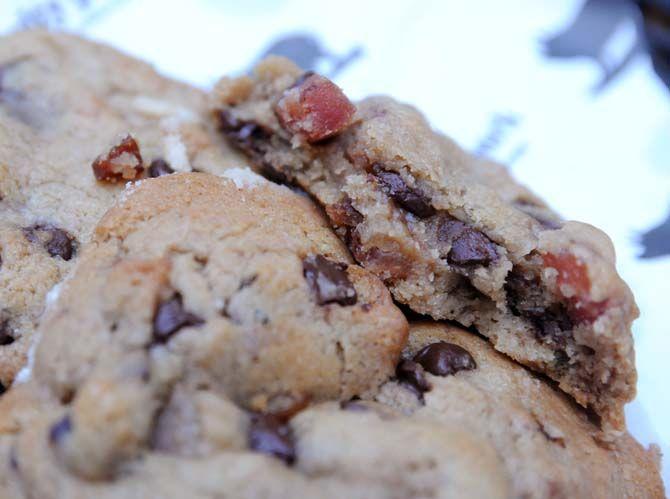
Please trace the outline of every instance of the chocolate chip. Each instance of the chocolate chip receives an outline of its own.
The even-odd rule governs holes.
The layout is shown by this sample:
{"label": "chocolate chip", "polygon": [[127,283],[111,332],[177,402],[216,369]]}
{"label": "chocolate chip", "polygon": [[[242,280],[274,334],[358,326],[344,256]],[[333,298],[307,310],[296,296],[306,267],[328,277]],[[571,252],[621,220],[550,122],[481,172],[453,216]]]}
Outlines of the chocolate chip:
{"label": "chocolate chip", "polygon": [[378,181],[384,193],[393,199],[399,205],[406,210],[421,218],[426,218],[435,214],[435,209],[431,206],[430,201],[423,193],[416,189],[409,187],[398,173],[384,170],[380,164],[372,164],[372,173]]}
{"label": "chocolate chip", "polygon": [[280,419],[272,415],[255,413],[251,415],[248,433],[248,444],[251,449],[264,454],[271,455],[282,460],[289,465],[294,463],[296,457],[291,428],[287,425],[282,423]]}
{"label": "chocolate chip", "polygon": [[49,241],[47,242],[45,247],[51,256],[58,256],[67,261],[71,259],[74,253],[75,249],[73,244],[74,238],[72,237],[66,232],[60,229],[54,229],[56,228],[50,230],[51,237]]}
{"label": "chocolate chip", "polygon": [[448,256],[448,260],[452,263],[460,265],[474,264],[483,265],[487,265],[496,258],[497,254],[495,247],[488,238],[481,233],[473,230],[468,230],[453,242],[451,251]]}
{"label": "chocolate chip", "polygon": [[[262,175],[275,183],[287,185],[291,184],[291,178],[281,169],[281,165],[274,165],[270,162],[264,159],[265,153],[267,146],[266,144],[273,135],[272,131],[255,122],[238,119],[230,110],[219,110],[215,112],[215,118],[218,124],[218,130],[238,148],[251,157]],[[282,139],[274,135],[274,138],[281,141]]]}
{"label": "chocolate chip", "polygon": [[154,178],[174,173],[174,170],[170,166],[165,160],[159,158],[152,161],[148,169],[148,177]]}
{"label": "chocolate chip", "polygon": [[77,245],[75,238],[66,231],[62,229],[46,224],[38,224],[31,227],[24,228],[23,233],[25,238],[32,243],[38,243],[42,245],[52,257],[59,257],[68,262],[76,253]]}
{"label": "chocolate chip", "polygon": [[411,360],[402,360],[398,365],[396,369],[396,375],[399,380],[410,385],[420,393],[422,393],[430,390],[431,386],[425,376],[424,368],[416,362]]}
{"label": "chocolate chip", "polygon": [[72,431],[72,425],[71,420],[69,415],[65,415],[61,420],[56,423],[52,425],[49,431],[49,440],[51,444],[57,444]]}
{"label": "chocolate chip", "polygon": [[164,343],[168,341],[171,336],[183,327],[194,326],[198,326],[204,323],[203,319],[194,314],[184,310],[183,305],[182,296],[177,292],[173,297],[160,303],[156,310],[153,321],[153,338],[155,343]]}
{"label": "chocolate chip", "polygon": [[553,308],[546,310],[544,316],[540,318],[533,318],[532,321],[536,331],[536,336],[542,339],[548,339],[553,343],[564,347],[572,336],[572,330],[574,326],[572,321],[569,316],[566,308],[560,304],[556,304]]}
{"label": "chocolate chip", "polygon": [[306,257],[303,261],[303,274],[313,293],[316,299],[317,304],[322,305],[330,303],[337,303],[343,306],[354,305],[357,301],[357,294],[355,289],[350,280],[346,271],[347,265],[342,263],[334,262],[321,255],[313,255]]}
{"label": "chocolate chip", "polygon": [[262,161],[260,165],[260,172],[264,177],[273,182],[278,184],[285,185],[291,185],[291,181],[287,175],[283,172],[274,167],[272,164],[266,161]]}
{"label": "chocolate chip", "polygon": [[519,269],[515,268],[507,275],[505,287],[508,307],[514,315],[527,319],[533,326],[536,336],[539,340],[561,346],[565,346],[567,342],[572,336],[573,322],[565,305],[559,302],[554,301],[550,295],[544,290],[537,276],[528,275]]}
{"label": "chocolate chip", "polygon": [[235,143],[239,147],[244,150],[250,152],[259,152],[258,146],[255,142],[270,139],[271,132],[259,124],[252,121],[239,120],[230,110],[219,110],[216,114],[219,130]]}
{"label": "chocolate chip", "polygon": [[443,243],[449,244],[451,247],[447,255],[447,260],[451,263],[457,265],[487,265],[497,260],[498,256],[496,245],[481,232],[466,224],[458,220],[448,216],[443,216],[440,220],[437,231],[438,240]]}
{"label": "chocolate chip", "polygon": [[15,341],[14,334],[10,327],[8,319],[5,319],[0,322],[0,346],[3,346],[11,344]]}
{"label": "chocolate chip", "polygon": [[3,383],[0,382],[0,395],[4,394],[6,392],[6,388]]}
{"label": "chocolate chip", "polygon": [[426,346],[419,351],[413,358],[414,362],[420,364],[424,369],[432,374],[440,376],[445,376],[452,375],[462,370],[471,370],[476,368],[477,366],[475,361],[468,351],[458,345],[441,341]]}

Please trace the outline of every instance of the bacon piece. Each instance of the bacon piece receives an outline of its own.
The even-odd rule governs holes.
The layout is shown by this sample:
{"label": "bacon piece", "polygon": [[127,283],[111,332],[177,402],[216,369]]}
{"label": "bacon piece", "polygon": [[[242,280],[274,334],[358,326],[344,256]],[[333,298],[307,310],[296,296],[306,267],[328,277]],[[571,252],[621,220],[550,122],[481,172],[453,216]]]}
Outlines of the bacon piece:
{"label": "bacon piece", "polygon": [[101,155],[96,158],[92,164],[92,168],[96,179],[101,181],[112,182],[135,180],[140,177],[144,170],[143,162],[137,142],[131,135],[126,135],[118,144],[112,147],[106,155]]}
{"label": "bacon piece", "polygon": [[341,132],[350,125],[356,109],[339,87],[325,77],[311,73],[305,73],[293,86],[286,90],[275,106],[275,112],[283,128],[294,134],[300,136],[310,143],[317,142]]}
{"label": "bacon piece", "polygon": [[557,282],[559,286],[559,290],[564,286],[570,286],[575,292],[574,296],[567,297],[570,302],[570,316],[577,322],[593,322],[608,309],[608,300],[596,302],[591,300],[589,296],[591,285],[586,266],[572,254],[567,252],[556,254],[548,253],[542,256],[545,267],[556,269],[558,273]]}

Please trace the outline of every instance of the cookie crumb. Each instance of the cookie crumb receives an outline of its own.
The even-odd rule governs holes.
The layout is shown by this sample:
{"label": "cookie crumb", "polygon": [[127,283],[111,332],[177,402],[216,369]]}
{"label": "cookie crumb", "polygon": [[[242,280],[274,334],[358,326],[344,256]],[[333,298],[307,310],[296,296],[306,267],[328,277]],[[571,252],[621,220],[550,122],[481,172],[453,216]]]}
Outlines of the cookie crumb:
{"label": "cookie crumb", "polygon": [[14,384],[19,384],[28,382],[32,376],[32,372],[35,360],[35,353],[40,340],[41,335],[37,331],[34,335],[33,340],[27,354],[27,359],[25,364],[17,374],[14,380]]}
{"label": "cookie crumb", "polygon": [[233,181],[238,189],[250,188],[254,188],[266,182],[264,178],[257,174],[247,167],[241,168],[237,167],[224,171],[222,176]]}

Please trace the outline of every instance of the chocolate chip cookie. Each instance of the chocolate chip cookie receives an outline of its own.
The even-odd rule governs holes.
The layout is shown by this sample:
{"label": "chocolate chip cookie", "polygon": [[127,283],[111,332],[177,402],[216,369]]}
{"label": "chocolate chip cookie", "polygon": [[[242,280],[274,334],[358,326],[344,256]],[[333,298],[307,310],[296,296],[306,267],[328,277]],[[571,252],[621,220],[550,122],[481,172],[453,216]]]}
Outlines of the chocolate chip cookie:
{"label": "chocolate chip cookie", "polygon": [[[219,173],[232,166],[244,166],[244,159],[221,144],[207,117],[205,96],[201,90],[161,77],[147,64],[130,58],[110,48],[69,35],[34,31],[0,37],[0,383],[7,387],[24,362],[32,334],[42,312],[47,292],[66,275],[98,219],[123,191],[126,182],[139,178],[195,169]],[[117,170],[122,172],[116,178],[112,173]]]}
{"label": "chocolate chip cookie", "polygon": [[[116,369],[104,369],[121,377],[102,382],[100,366],[69,401],[61,404],[54,393],[47,397],[39,388],[46,381],[38,378],[12,389],[0,402],[0,489],[9,499],[31,493],[31,497],[112,498],[120,497],[205,498],[222,496],[284,498],[296,497],[425,498],[431,497],[554,498],[663,498],[664,493],[658,470],[659,453],[656,447],[645,450],[626,433],[611,447],[604,447],[593,437],[600,433],[581,407],[533,374],[494,351],[487,342],[459,328],[433,323],[413,324],[408,343],[397,365],[395,378],[386,382],[368,398],[295,405],[273,412],[249,412],[212,385],[193,386],[190,381],[197,366],[186,363],[166,390],[145,443],[134,458],[127,458],[118,473],[106,467],[107,477],[96,481],[81,477],[70,467],[74,455],[84,460],[99,456],[84,444],[87,431],[101,443],[118,431],[116,415],[135,405],[134,391],[169,378],[170,369],[158,369],[159,355],[149,353],[151,368],[144,381],[137,380],[137,358]],[[98,412],[82,401],[92,389],[114,411],[101,427]],[[132,425],[145,424],[146,413],[156,409],[154,405],[141,404],[140,414],[128,419],[124,435],[132,435]]]}
{"label": "chocolate chip cookie", "polygon": [[[102,219],[39,331],[41,339],[35,355],[32,379],[62,407],[63,416],[49,427],[51,450],[72,475],[87,480],[103,480],[122,475],[135,459],[149,451],[194,454],[244,440],[235,427],[220,428],[242,418],[243,411],[258,415],[258,441],[255,445],[290,462],[292,453],[278,437],[265,437],[275,423],[263,417],[285,418],[312,402],[372,396],[393,372],[407,335],[407,323],[380,279],[351,262],[349,253],[308,198],[271,183],[247,169],[230,169],[221,177],[200,173],[181,173],[137,182]],[[212,416],[213,436],[198,444],[171,429],[201,401],[225,412]]]}
{"label": "chocolate chip cookie", "polygon": [[411,324],[409,340],[397,369],[397,379],[383,386],[376,400],[416,419],[453,425],[492,444],[503,462],[510,482],[511,497],[664,497],[663,486],[660,476],[660,450],[655,445],[646,450],[626,432],[612,443],[603,443],[601,432],[589,413],[551,384],[497,352],[483,339],[457,327],[430,322]]}
{"label": "chocolate chip cookie", "polygon": [[253,76],[222,79],[213,93],[214,116],[222,133],[273,180],[298,184],[321,203],[335,229],[359,263],[385,280],[396,300],[436,319],[450,319],[476,328],[502,352],[558,381],[560,388],[597,414],[609,437],[624,429],[623,405],[634,396],[636,375],[630,325],[638,313],[632,294],[616,272],[613,247],[606,235],[588,224],[564,221],[528,190],[517,184],[501,167],[470,156],[449,139],[432,130],[418,111],[386,97],[372,97],[353,105],[336,85],[318,74],[305,73],[284,58],[270,58],[259,64]]}

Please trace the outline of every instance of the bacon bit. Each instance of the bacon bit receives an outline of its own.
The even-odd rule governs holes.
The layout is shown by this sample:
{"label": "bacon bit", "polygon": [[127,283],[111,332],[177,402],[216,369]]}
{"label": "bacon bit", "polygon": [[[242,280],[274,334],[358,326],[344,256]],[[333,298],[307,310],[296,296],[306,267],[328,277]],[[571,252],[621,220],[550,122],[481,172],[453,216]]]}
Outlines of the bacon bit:
{"label": "bacon bit", "polygon": [[353,206],[351,199],[346,195],[340,202],[325,206],[326,213],[336,227],[355,227],[363,221],[363,217],[361,213],[356,210]]}
{"label": "bacon bit", "polygon": [[598,302],[578,300],[573,300],[570,305],[569,309],[571,318],[577,323],[584,322],[592,323],[599,317],[604,314],[609,307],[609,300],[605,300]]}
{"label": "bacon bit", "polygon": [[127,181],[137,179],[143,173],[144,169],[142,157],[137,142],[131,135],[126,135],[117,145],[113,146],[107,154],[98,156],[92,164],[92,169],[97,180],[115,183],[119,181]]}
{"label": "bacon bit", "polygon": [[350,125],[356,109],[339,87],[325,77],[311,73],[305,73],[293,86],[286,90],[276,105],[275,112],[283,128],[294,134],[301,136],[309,143],[317,142],[340,132]]}
{"label": "bacon bit", "polygon": [[576,322],[593,322],[608,309],[608,300],[604,300],[599,302],[591,301],[588,297],[591,288],[591,284],[586,266],[571,253],[564,253],[556,254],[548,253],[542,256],[545,267],[556,269],[558,273],[557,280],[559,291],[562,286],[570,286],[575,292],[575,296],[567,297],[569,300],[570,317]]}
{"label": "bacon bit", "polygon": [[347,243],[351,252],[356,260],[369,270],[384,280],[389,279],[402,279],[407,277],[410,268],[409,261],[402,253],[396,252],[392,252],[373,246],[364,247],[360,239],[359,233],[355,230],[350,232]]}
{"label": "bacon bit", "polygon": [[586,296],[590,291],[591,285],[586,266],[581,262],[571,253],[564,253],[556,254],[548,253],[543,255],[543,262],[545,267],[553,268],[558,271],[557,281],[559,288],[565,285],[569,286],[574,289],[576,294],[582,296]]}

